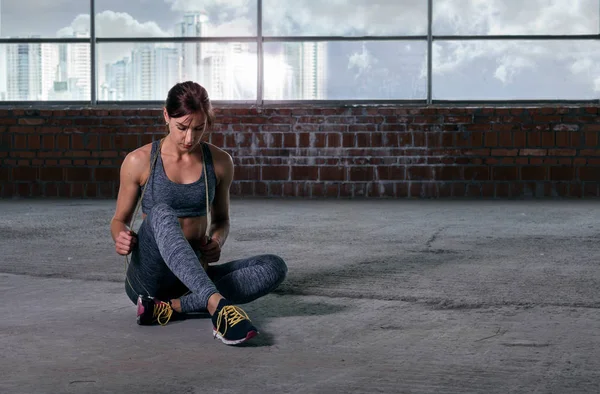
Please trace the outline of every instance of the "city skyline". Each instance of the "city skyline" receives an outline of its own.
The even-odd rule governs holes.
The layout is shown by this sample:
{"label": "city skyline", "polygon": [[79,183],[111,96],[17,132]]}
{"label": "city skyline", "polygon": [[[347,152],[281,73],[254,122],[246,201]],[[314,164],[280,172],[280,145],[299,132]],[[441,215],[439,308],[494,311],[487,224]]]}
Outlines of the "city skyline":
{"label": "city skyline", "polygon": [[[596,99],[600,91],[600,42],[596,40],[561,41],[557,40],[461,40],[435,40],[432,46],[432,94],[434,99],[484,100],[545,99]],[[264,99],[309,99],[316,96],[325,99],[424,99],[427,95],[427,42],[419,40],[375,41],[331,41],[324,44],[264,42]],[[451,36],[457,34],[599,34],[599,0],[535,0],[525,3],[515,0],[433,0],[433,33]],[[311,0],[277,3],[273,0],[263,0],[263,34],[268,35],[367,35],[426,34],[427,8],[423,0],[339,0],[330,4]],[[160,44],[144,50],[156,69],[167,69],[166,73],[154,71],[156,79],[152,87],[132,93],[136,98],[157,96],[161,86],[174,79],[174,56],[179,57],[178,75],[200,79],[213,77],[214,97],[236,95],[256,99],[248,89],[256,89],[256,43],[240,52],[231,51],[234,44],[197,44],[200,56],[194,67],[190,66],[195,44],[173,44],[162,50]],[[96,33],[98,37],[177,37],[186,35],[175,28],[188,12],[197,10],[199,2],[194,0],[165,0],[153,2],[150,8],[146,0],[96,0]],[[40,3],[35,12],[29,11],[33,0],[7,2],[8,17],[0,0],[0,37],[10,37],[27,35],[50,37],[70,35],[83,29],[89,37],[89,8],[74,0],[58,0],[53,4]],[[252,36],[256,34],[256,0],[206,0],[201,2],[212,28],[201,33],[207,36]],[[98,99],[105,83],[108,97],[111,89],[125,96],[123,84],[113,87],[107,82],[106,65],[117,64],[127,57],[133,62],[140,44],[102,43],[96,46],[98,52],[97,75]],[[0,92],[7,91],[6,82],[6,62],[0,60]],[[233,68],[236,81],[224,87],[221,75],[230,75]],[[64,79],[57,79],[68,91],[70,71],[61,70]],[[320,53],[314,67],[304,66],[311,53]],[[0,59],[8,57],[5,52],[11,45],[0,45]],[[29,51],[22,48],[21,53],[41,53],[42,49],[33,48]],[[217,64],[228,71],[215,72]],[[82,69],[86,62],[82,59],[77,66]],[[37,85],[47,87],[47,79]],[[22,61],[20,67],[25,69],[27,62]],[[315,79],[320,87],[315,93]],[[211,50],[215,55],[201,54]]]}
{"label": "city skyline", "polygon": [[[214,44],[210,43],[178,43],[168,44],[136,43],[127,55],[114,62],[102,62],[102,47],[99,48],[98,99],[106,101],[135,100],[163,100],[166,93],[177,81],[194,80],[205,86],[212,97],[222,100],[252,100],[256,97],[257,70],[256,45],[245,43]],[[15,101],[89,100],[91,91],[89,71],[92,67],[88,44],[9,44],[6,59],[6,91],[0,91],[0,99]],[[289,45],[277,55],[265,55],[266,79],[266,98],[277,100],[298,97],[309,99],[324,99],[326,43],[303,43],[297,48]],[[174,28],[183,37],[201,37],[207,34],[211,27],[205,12],[188,12]],[[69,34],[63,32],[62,37],[89,37],[89,31],[83,29]]]}

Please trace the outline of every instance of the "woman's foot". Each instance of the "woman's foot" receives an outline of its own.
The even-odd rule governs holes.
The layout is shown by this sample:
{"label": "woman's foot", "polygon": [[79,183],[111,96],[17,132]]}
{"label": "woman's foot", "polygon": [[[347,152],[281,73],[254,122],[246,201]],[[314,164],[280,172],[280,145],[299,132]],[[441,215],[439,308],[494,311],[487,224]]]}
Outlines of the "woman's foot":
{"label": "woman's foot", "polygon": [[159,324],[165,326],[171,319],[175,312],[169,303],[157,299],[153,297],[139,295],[137,302],[137,323],[140,325],[152,325]]}
{"label": "woman's foot", "polygon": [[258,331],[252,324],[248,316],[240,307],[233,305],[225,299],[221,298],[216,309],[211,318],[213,323],[213,335],[227,345],[237,345],[243,343],[259,334]]}

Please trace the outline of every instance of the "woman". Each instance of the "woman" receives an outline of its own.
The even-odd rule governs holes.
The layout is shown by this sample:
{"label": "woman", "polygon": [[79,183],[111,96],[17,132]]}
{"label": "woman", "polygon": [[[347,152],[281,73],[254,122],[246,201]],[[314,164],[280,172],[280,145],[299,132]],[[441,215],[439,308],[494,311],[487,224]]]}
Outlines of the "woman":
{"label": "woman", "polygon": [[[259,333],[243,310],[235,305],[250,302],[274,290],[286,277],[287,267],[283,260],[276,255],[261,255],[217,265],[208,265],[218,261],[229,232],[229,189],[233,179],[234,169],[231,156],[221,149],[201,141],[214,122],[214,115],[206,89],[192,81],[176,84],[169,92],[163,111],[168,133],[164,138],[136,149],[126,156],[120,169],[120,184],[115,213],[111,223],[111,232],[117,253],[126,257],[131,253],[131,262],[128,266],[125,284],[127,295],[138,307],[137,321],[139,325],[166,324],[172,317],[191,312],[208,312],[212,318],[214,336],[231,345],[242,343]],[[137,233],[131,230],[140,199],[143,221]]]}

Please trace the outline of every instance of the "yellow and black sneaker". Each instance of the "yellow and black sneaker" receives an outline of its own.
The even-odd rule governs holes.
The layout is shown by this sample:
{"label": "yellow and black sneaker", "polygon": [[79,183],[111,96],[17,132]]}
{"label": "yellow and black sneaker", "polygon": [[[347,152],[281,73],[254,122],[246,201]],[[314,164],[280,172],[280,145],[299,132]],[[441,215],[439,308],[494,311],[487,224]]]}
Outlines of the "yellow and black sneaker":
{"label": "yellow and black sneaker", "polygon": [[238,345],[258,335],[258,330],[252,324],[247,314],[241,308],[233,305],[225,299],[221,299],[212,318],[213,326],[213,335],[227,345]]}
{"label": "yellow and black sneaker", "polygon": [[137,323],[140,325],[152,325],[159,324],[164,326],[170,321],[174,313],[175,313],[169,303],[157,299],[153,297],[139,295],[137,303]]}

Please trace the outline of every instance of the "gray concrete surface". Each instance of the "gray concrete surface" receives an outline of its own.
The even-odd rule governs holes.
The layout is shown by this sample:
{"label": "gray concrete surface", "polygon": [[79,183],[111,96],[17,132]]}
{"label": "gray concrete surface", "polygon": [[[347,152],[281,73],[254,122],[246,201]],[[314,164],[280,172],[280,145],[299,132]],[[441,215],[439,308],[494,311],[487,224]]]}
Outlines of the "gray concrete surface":
{"label": "gray concrete surface", "polygon": [[600,206],[597,201],[354,201],[232,200],[232,229],[222,261],[264,252],[280,254],[289,264],[289,277],[276,292],[244,307],[263,333],[246,347],[228,347],[211,338],[210,321],[202,316],[162,327],[140,327],[135,324],[135,308],[123,294],[124,259],[114,253],[108,229],[114,202],[81,200],[0,200],[0,352],[0,393],[542,393],[600,393],[600,271],[597,266]]}

